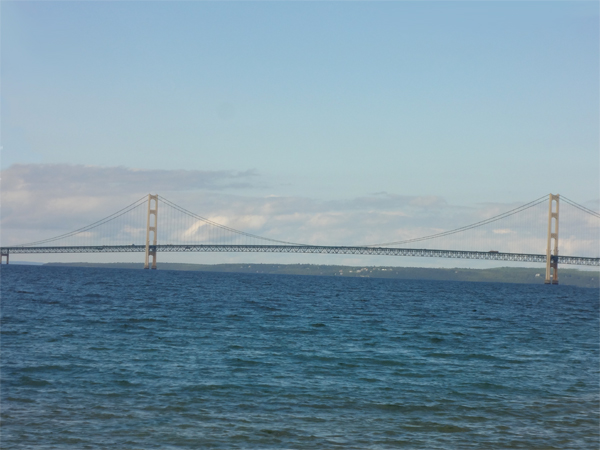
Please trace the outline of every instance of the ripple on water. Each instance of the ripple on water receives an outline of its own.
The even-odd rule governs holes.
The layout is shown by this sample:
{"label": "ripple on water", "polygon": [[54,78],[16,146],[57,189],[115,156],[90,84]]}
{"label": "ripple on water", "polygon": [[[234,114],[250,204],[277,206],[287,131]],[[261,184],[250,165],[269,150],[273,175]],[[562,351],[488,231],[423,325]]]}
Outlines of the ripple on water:
{"label": "ripple on water", "polygon": [[599,394],[598,291],[558,286],[491,285],[419,281],[202,273],[130,271],[69,268],[2,266],[2,441],[5,448],[156,448],[364,449],[373,448],[447,449],[557,448],[582,449],[599,448]]}

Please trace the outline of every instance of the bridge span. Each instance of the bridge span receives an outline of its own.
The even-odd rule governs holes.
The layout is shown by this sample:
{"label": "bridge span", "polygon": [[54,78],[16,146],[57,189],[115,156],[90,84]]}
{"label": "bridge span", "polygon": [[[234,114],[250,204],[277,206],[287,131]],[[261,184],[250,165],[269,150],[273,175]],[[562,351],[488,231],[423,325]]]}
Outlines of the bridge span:
{"label": "bridge span", "polygon": [[[451,250],[417,249],[382,247],[338,246],[286,245],[188,245],[161,244],[163,245],[149,245],[149,252],[230,252],[253,253],[339,254],[385,256],[423,257],[521,262],[546,263],[547,254],[533,254],[517,253]],[[0,249],[2,255],[8,258],[8,254],[61,253],[124,253],[143,252],[147,251],[146,245],[108,245],[104,246],[80,246],[4,247]],[[600,258],[572,256],[558,256],[552,255],[553,262],[563,264],[591,266],[600,266]]]}
{"label": "bridge span", "polygon": [[[587,247],[577,256],[559,255],[558,247],[559,195],[549,194],[505,212],[461,227],[424,236],[364,245],[345,246],[333,245],[313,245],[270,238],[239,230],[198,215],[158,195],[149,194],[120,210],[91,224],[64,234],[20,245],[0,246],[1,261],[5,259],[8,265],[10,254],[120,253],[145,253],[145,269],[156,269],[157,254],[170,252],[259,253],[330,254],[442,258],[539,263],[546,264],[545,284],[558,284],[558,264],[600,266],[600,252],[596,252],[598,246],[600,227],[600,214],[562,196],[567,206],[584,215],[584,222],[592,235],[578,238]],[[522,244],[533,237],[531,232],[516,233],[510,221],[518,214],[533,210],[539,205],[543,208],[548,201],[547,215],[543,210],[528,225],[523,223],[515,229],[525,230],[528,226],[538,234],[538,244]],[[500,251],[482,251],[470,242],[442,244],[443,239],[460,235],[474,237],[476,243],[481,236],[502,235],[499,247],[484,245]],[[573,245],[573,233],[569,231],[567,248],[582,250],[582,245]],[[528,251],[542,249],[544,245],[545,240],[546,254],[524,253]],[[159,228],[161,235],[163,244],[158,241]],[[416,245],[436,248],[412,248]],[[541,237],[547,223],[545,239]]]}

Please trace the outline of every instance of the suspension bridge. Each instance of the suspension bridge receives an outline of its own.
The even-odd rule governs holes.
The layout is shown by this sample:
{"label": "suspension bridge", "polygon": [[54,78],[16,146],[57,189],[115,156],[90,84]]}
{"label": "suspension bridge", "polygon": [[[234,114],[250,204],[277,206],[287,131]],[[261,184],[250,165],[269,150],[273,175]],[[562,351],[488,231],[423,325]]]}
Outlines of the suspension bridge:
{"label": "suspension bridge", "polygon": [[[311,245],[264,237],[233,228],[196,214],[158,195],[149,194],[124,208],[87,226],[56,236],[24,244],[0,247],[2,262],[9,263],[10,254],[73,253],[145,253],[145,269],[156,269],[157,254],[169,252],[222,252],[331,254],[445,258],[540,263],[546,265],[546,284],[558,284],[558,265],[600,266],[600,214],[563,196],[550,194],[515,208],[468,225],[419,237],[380,243],[355,245]],[[583,225],[585,235],[577,238],[571,230],[568,235],[569,247],[578,251],[577,255],[559,255],[559,205],[560,201],[572,213],[578,213],[580,217],[576,222]],[[545,249],[544,253],[527,251],[525,243],[520,251],[514,249],[515,236],[502,237],[505,232],[497,227],[515,219],[527,214],[533,217],[534,226],[520,233],[534,237],[535,245],[528,248]],[[497,234],[501,237],[492,243],[498,250],[480,248],[489,241],[482,240],[483,236]],[[449,239],[454,239],[460,236],[470,236],[467,241],[450,243]],[[158,243],[158,235],[164,236],[165,243]],[[575,221],[566,220],[567,229]]]}

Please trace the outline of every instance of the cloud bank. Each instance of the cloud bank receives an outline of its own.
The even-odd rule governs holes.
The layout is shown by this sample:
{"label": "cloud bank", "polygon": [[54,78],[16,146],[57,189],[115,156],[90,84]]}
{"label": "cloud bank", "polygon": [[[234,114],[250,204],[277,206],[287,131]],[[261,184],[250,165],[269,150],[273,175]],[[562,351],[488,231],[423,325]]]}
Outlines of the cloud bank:
{"label": "cloud bank", "polygon": [[[118,167],[31,164],[13,166],[2,172],[2,245],[15,245],[47,238],[79,228],[107,216],[149,193],[157,193],[193,212],[223,225],[249,233],[274,239],[314,245],[362,245],[381,244],[418,238],[458,228],[512,209],[520,204],[491,204],[464,206],[450,205],[440,196],[419,197],[380,192],[356,198],[326,201],[309,198],[257,194],[272,187],[255,171],[233,172],[229,171],[141,170]],[[545,253],[547,205],[543,203],[537,207],[482,228],[429,241],[419,241],[402,247]],[[587,223],[587,236],[577,236],[584,221],[566,218],[561,224],[563,254],[583,254],[598,237],[589,233],[595,224]],[[200,239],[201,224],[189,221],[171,225],[171,231],[160,229],[159,234],[162,243],[177,243],[184,239]],[[143,238],[145,227],[145,208],[140,208],[136,223],[129,224],[122,234],[127,243]],[[169,210],[163,207],[160,212],[163,219]]]}

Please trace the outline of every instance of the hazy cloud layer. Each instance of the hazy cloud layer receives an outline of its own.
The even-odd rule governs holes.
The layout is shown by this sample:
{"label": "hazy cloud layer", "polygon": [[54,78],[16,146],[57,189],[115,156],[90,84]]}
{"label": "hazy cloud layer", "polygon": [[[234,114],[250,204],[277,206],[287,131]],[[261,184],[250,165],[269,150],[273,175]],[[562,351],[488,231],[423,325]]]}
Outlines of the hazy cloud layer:
{"label": "hazy cloud layer", "polygon": [[2,171],[2,224],[5,232],[3,238],[10,231],[13,236],[13,229],[41,230],[58,230],[81,226],[111,213],[149,193],[181,191],[218,191],[247,189],[261,186],[259,176],[253,171],[235,172],[231,171],[163,170],[143,170],[120,167],[105,167],[61,164],[19,164]]}
{"label": "hazy cloud layer", "polygon": [[260,186],[258,174],[253,169],[242,172],[226,171],[170,170],[146,170],[121,167],[106,167],[62,164],[18,164],[2,171],[3,193],[24,189],[34,192],[45,192],[49,190],[55,194],[59,192],[71,193],[75,190],[82,194],[100,195],[104,194],[145,193],[158,191],[187,190],[211,190],[242,189]]}
{"label": "hazy cloud layer", "polygon": [[[51,237],[79,228],[109,215],[151,192],[159,194],[193,212],[223,225],[257,235],[279,240],[318,245],[349,245],[384,244],[435,234],[471,224],[515,208],[521,204],[490,204],[466,206],[449,205],[441,196],[422,197],[380,192],[358,198],[326,201],[298,197],[260,196],[255,188],[263,188],[267,185],[256,172],[218,172],[150,170],[137,170],[120,167],[107,167],[33,164],[13,166],[2,173],[2,245],[14,245]],[[542,203],[528,211],[467,233],[409,244],[403,247],[544,253],[547,222],[547,203]],[[599,239],[588,217],[569,216],[568,210],[561,218],[561,254],[579,254]],[[199,239],[202,226],[190,220],[177,222],[170,230],[160,229],[159,234],[161,243],[177,243],[184,234],[190,243]],[[128,224],[123,233],[124,243],[139,242],[145,235],[145,209],[140,207],[135,223]],[[159,212],[163,219],[174,212],[165,206]],[[587,222],[587,236],[577,236]]]}

